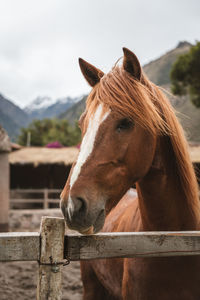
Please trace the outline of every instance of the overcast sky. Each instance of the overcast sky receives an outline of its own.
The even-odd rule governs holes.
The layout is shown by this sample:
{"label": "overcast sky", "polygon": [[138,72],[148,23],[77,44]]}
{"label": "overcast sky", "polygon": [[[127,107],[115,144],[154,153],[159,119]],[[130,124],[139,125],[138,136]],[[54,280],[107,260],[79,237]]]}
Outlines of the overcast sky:
{"label": "overcast sky", "polygon": [[0,0],[0,92],[6,97],[23,107],[39,95],[43,96],[47,95],[53,98],[58,98],[68,96],[78,96],[89,91],[89,87],[82,77],[78,65],[78,56],[83,58],[107,72],[122,54],[122,46],[127,47],[136,53],[142,64],[148,63],[176,46],[179,41],[186,40],[193,43],[200,38],[200,0],[194,0],[16,0]]}

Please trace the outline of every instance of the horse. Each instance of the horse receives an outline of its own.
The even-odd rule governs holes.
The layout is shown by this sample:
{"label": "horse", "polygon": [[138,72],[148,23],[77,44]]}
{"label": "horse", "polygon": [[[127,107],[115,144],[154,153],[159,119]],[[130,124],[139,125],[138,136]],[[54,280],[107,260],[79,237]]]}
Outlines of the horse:
{"label": "horse", "polygon": [[[184,133],[166,96],[160,88],[151,82],[144,73],[138,59],[134,53],[127,48],[123,48],[123,64],[116,63],[109,73],[105,74],[99,69],[80,58],[79,62],[82,73],[92,89],[87,99],[85,112],[81,115],[79,123],[82,133],[82,141],[79,154],[76,162],[72,167],[70,174],[61,195],[61,208],[68,227],[84,234],[94,234],[100,231],[105,232],[175,231],[200,230],[200,208],[197,183],[194,170],[188,152],[188,147]],[[186,257],[180,257],[106,259],[81,262],[81,271],[84,291],[83,300],[102,299],[117,300],[195,300],[200,299],[200,256]],[[132,189],[135,183],[136,189]]]}

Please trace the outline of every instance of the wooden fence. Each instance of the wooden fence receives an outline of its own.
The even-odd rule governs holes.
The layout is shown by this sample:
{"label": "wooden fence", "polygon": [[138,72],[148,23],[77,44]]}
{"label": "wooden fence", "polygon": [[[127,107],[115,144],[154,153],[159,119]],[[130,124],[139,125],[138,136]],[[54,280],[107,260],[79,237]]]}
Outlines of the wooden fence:
{"label": "wooden fence", "polygon": [[[45,188],[43,189],[12,189],[10,192],[10,206],[11,208],[15,207],[16,204],[25,204],[23,205],[30,204],[42,204],[42,207],[45,209],[49,208],[49,204],[54,203],[52,204],[57,204],[57,207],[59,207],[60,199],[60,194],[62,190],[60,189],[51,189]],[[57,197],[52,197],[53,193]]]}
{"label": "wooden fence", "polygon": [[200,255],[200,231],[174,232],[146,232],[124,233],[102,233],[90,236],[84,235],[64,235],[65,227],[64,220],[60,218],[43,217],[41,223],[40,233],[35,232],[31,233],[0,233],[0,261],[38,261],[38,272],[37,295],[37,300],[44,300],[49,299],[54,300],[58,300],[62,299],[62,291],[61,282],[63,265],[68,264],[70,260],[75,261],[93,259],[124,257],[156,257],[177,256]]}

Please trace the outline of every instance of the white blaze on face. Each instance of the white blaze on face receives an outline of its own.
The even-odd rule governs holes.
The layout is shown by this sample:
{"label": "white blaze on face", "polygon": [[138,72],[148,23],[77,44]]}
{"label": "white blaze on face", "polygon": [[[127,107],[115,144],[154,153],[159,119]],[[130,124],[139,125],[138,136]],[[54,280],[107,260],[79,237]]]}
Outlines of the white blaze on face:
{"label": "white blaze on face", "polygon": [[[92,153],[96,136],[98,131],[99,127],[108,116],[110,112],[111,111],[107,111],[102,117],[102,113],[103,107],[101,103],[97,108],[96,111],[93,116],[89,121],[89,124],[86,132],[84,136],[82,141],[78,158],[70,179],[70,188],[72,188],[80,173],[82,167],[87,160],[90,154]],[[69,195],[68,204],[68,209],[69,215],[71,218],[71,213],[73,210],[73,203],[71,198]]]}
{"label": "white blaze on face", "polygon": [[97,109],[93,117],[89,120],[89,124],[86,132],[84,136],[82,141],[78,158],[75,166],[72,173],[70,181],[70,187],[71,189],[73,185],[77,179],[79,175],[81,168],[86,161],[89,156],[92,152],[96,136],[97,133],[100,125],[107,117],[109,113],[109,111],[104,114],[101,119],[103,106],[100,104],[97,108]]}

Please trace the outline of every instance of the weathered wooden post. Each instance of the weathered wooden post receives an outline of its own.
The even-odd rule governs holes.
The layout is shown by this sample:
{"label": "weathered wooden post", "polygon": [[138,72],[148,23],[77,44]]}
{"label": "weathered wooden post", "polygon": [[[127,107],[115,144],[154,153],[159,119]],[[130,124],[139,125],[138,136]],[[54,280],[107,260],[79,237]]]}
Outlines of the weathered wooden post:
{"label": "weathered wooden post", "polygon": [[5,232],[9,230],[8,220],[9,216],[9,168],[8,153],[10,152],[11,148],[11,144],[9,138],[4,129],[0,126],[0,232]]}
{"label": "weathered wooden post", "polygon": [[60,218],[42,217],[40,232],[41,236],[41,250],[39,264],[39,269],[37,289],[37,300],[62,300],[62,286],[61,288],[62,278],[63,259],[64,253],[64,238],[65,226],[64,219]]}
{"label": "weathered wooden post", "polygon": [[44,190],[44,200],[43,207],[44,209],[48,209],[49,204],[48,201],[48,190],[46,187]]}

